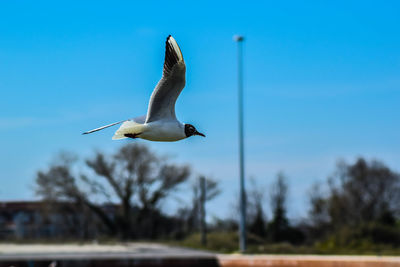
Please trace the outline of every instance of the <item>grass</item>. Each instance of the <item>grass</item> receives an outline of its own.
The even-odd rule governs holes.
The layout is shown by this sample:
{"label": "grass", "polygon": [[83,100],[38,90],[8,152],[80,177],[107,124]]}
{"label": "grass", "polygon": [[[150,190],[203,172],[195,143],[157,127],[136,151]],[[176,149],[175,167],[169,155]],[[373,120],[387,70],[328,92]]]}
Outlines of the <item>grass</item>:
{"label": "grass", "polygon": [[[308,254],[331,255],[392,255],[396,256],[400,255],[400,248],[389,245],[375,244],[367,242],[357,242],[357,245],[345,246],[337,246],[328,241],[324,242],[318,242],[312,245],[301,245],[297,246],[289,243],[270,243],[250,235],[248,237],[248,245],[246,254]],[[236,232],[212,232],[207,235],[207,245],[203,246],[200,242],[201,238],[199,233],[193,234],[181,241],[167,241],[167,244],[205,250],[220,253],[238,253],[238,236]]]}

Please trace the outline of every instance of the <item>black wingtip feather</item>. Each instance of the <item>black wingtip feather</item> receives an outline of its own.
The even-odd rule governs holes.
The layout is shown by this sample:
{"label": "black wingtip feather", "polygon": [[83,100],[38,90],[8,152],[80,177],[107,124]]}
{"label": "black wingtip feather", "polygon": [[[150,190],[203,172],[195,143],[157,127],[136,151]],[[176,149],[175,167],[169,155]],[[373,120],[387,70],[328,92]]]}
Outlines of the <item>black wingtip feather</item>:
{"label": "black wingtip feather", "polygon": [[176,50],[175,50],[173,46],[169,41],[169,39],[173,36],[169,35],[168,36],[166,41],[165,54],[164,69],[164,73],[167,74],[171,71],[172,67],[179,61],[179,57]]}

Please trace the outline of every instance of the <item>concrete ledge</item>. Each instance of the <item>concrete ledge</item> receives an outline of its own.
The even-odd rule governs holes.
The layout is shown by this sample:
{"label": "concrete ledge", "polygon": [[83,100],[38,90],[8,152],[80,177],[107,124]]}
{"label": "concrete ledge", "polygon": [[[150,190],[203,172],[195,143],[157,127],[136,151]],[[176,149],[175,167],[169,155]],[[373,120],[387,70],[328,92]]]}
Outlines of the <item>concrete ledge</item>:
{"label": "concrete ledge", "polygon": [[0,244],[0,267],[18,266],[25,267],[45,267],[49,266],[56,267],[97,267],[95,266],[103,267],[108,266],[123,267],[132,266],[139,267],[172,266],[181,267],[185,266],[192,267],[262,267],[266,266],[273,267],[287,267],[291,266],[306,267],[400,267],[400,257],[354,256],[330,256],[308,255],[238,255],[215,254],[207,252],[183,248],[162,245],[150,243],[128,243],[130,244],[108,245],[81,245],[77,244],[63,245],[32,245]]}
{"label": "concrete ledge", "polygon": [[40,267],[54,266],[73,267],[96,267],[111,266],[122,267],[133,266],[137,267],[170,266],[188,266],[193,267],[208,266],[215,267],[219,266],[217,260],[216,255],[211,253],[195,250],[149,243],[128,243],[130,244],[110,245],[80,245],[76,244],[66,245],[42,245],[38,244],[30,245],[6,244],[0,244],[0,267],[18,266],[29,267],[33,266]]}
{"label": "concrete ledge", "polygon": [[116,267],[159,267],[163,266],[172,267],[219,267],[219,265],[216,259],[188,259],[172,258],[166,259],[167,258],[163,259],[95,259],[89,259],[73,260],[65,259],[43,260],[20,260],[0,261],[0,266],[8,267],[12,266],[19,267],[86,267],[107,267],[111,266]]}

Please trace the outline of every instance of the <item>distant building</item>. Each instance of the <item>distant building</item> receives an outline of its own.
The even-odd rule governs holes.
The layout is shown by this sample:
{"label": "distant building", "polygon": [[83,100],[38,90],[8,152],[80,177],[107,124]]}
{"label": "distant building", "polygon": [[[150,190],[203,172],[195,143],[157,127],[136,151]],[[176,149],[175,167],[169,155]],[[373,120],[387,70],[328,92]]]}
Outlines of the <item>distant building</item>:
{"label": "distant building", "polygon": [[[40,239],[63,238],[91,238],[96,237],[101,229],[101,227],[94,215],[82,206],[74,203],[67,202],[63,203],[59,202],[55,203],[51,203],[42,201],[9,201],[5,202],[0,202],[0,239]],[[109,216],[114,216],[119,206],[112,204],[106,204],[100,207],[108,212]]]}

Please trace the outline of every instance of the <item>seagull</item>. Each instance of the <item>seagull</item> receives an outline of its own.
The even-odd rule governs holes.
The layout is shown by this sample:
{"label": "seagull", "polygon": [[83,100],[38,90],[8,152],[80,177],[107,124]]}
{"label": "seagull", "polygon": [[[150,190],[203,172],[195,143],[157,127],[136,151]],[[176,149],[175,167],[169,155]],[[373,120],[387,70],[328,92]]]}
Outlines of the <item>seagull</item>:
{"label": "seagull", "polygon": [[142,116],[109,124],[83,133],[84,134],[89,134],[118,124],[122,124],[111,139],[116,140],[130,138],[134,139],[139,138],[152,141],[158,141],[171,142],[181,140],[196,135],[205,137],[205,135],[197,131],[193,125],[180,122],[176,117],[175,112],[175,104],[178,97],[185,85],[185,76],[186,68],[182,53],[177,43],[173,37],[169,35],[166,41],[166,47],[164,64],[162,77],[156,86],[152,93],[148,106],[147,114]]}

